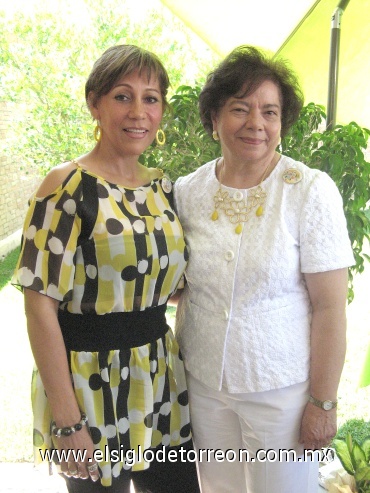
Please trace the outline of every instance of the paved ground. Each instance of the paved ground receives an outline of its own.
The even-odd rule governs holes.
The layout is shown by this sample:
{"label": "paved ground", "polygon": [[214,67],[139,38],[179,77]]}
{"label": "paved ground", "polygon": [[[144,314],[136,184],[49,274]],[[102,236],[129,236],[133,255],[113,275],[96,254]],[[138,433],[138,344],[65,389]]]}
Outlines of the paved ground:
{"label": "paved ground", "polygon": [[[32,463],[12,463],[0,462],[0,476],[2,479],[2,484],[0,487],[0,493],[67,493],[67,491],[64,480],[57,475],[49,476],[42,472],[35,470]],[[133,489],[131,493],[135,493]]]}
{"label": "paved ground", "polygon": [[2,462],[0,465],[0,474],[2,478],[2,485],[0,488],[1,493],[68,493],[63,479],[58,476],[49,476],[37,471],[33,468],[33,464],[29,463],[6,463]]}
{"label": "paved ground", "polygon": [[[0,475],[3,484],[0,488],[0,493],[68,493],[63,479],[57,476],[48,476],[36,471],[31,463],[6,463],[2,462],[0,465]],[[325,493],[326,490],[318,486],[318,493]],[[131,493],[135,493],[133,489]]]}

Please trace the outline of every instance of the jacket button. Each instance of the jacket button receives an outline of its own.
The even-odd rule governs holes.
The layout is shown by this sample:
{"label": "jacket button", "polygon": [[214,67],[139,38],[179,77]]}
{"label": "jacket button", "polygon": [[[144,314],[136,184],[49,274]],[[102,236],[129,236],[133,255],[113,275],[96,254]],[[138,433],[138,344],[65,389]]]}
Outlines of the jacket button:
{"label": "jacket button", "polygon": [[242,192],[240,191],[235,191],[235,193],[233,195],[233,199],[238,202],[242,200],[244,197]]}
{"label": "jacket button", "polygon": [[224,319],[227,320],[228,320],[229,316],[228,310],[225,309],[223,312],[224,314]]}
{"label": "jacket button", "polygon": [[234,259],[234,252],[230,250],[229,250],[227,251],[226,251],[225,255],[225,259],[228,261],[230,261]]}

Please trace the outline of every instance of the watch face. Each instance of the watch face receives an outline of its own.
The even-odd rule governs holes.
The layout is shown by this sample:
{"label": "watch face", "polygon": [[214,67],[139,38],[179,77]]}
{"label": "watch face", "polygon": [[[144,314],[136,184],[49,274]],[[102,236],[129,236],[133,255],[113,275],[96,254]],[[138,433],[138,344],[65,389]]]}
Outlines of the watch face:
{"label": "watch face", "polygon": [[332,409],[333,405],[333,403],[331,401],[327,400],[323,402],[323,406],[322,406],[324,410],[328,410]]}

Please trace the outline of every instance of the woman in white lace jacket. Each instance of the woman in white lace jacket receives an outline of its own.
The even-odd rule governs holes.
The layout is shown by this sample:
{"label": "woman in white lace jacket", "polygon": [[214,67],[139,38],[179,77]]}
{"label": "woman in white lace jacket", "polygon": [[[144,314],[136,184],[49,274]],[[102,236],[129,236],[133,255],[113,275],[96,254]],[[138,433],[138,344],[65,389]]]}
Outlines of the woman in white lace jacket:
{"label": "woman in white lace jacket", "polygon": [[336,186],[328,175],[277,153],[280,139],[297,119],[303,103],[303,97],[295,76],[283,62],[269,59],[253,47],[242,46],[236,49],[209,75],[200,97],[200,112],[204,127],[221,144],[222,156],[206,164],[193,173],[178,180],[175,187],[176,204],[190,252],[190,259],[186,272],[186,285],[178,307],[176,332],[187,370],[194,437],[198,451],[200,479],[203,493],[317,493],[317,460],[309,459],[303,449],[320,449],[328,444],[336,432],[337,391],[345,354],[347,268],[354,263],[341,198]]}

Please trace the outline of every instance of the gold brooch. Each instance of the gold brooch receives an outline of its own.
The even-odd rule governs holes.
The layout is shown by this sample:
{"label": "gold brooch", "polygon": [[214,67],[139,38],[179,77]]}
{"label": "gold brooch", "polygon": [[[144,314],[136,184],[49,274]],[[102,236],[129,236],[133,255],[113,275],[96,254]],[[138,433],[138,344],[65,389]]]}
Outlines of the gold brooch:
{"label": "gold brooch", "polygon": [[285,183],[290,184],[295,184],[302,180],[302,174],[298,169],[294,168],[289,168],[284,171],[283,176],[282,176]]}

